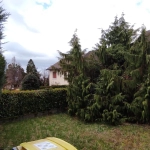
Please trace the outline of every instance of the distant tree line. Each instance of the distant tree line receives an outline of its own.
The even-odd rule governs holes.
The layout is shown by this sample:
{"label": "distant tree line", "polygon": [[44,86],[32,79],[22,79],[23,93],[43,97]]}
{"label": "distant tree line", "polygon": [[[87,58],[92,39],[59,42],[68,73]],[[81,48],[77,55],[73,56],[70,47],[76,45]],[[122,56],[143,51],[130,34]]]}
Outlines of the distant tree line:
{"label": "distant tree line", "polygon": [[26,69],[26,73],[19,63],[16,62],[16,58],[14,56],[12,59],[12,63],[8,64],[7,68],[6,66],[5,77],[5,81],[4,88],[9,89],[19,89],[26,90],[39,89],[39,86],[43,86],[48,84],[48,79],[46,84],[46,82],[43,82],[47,79],[44,79],[49,77],[47,76],[43,76],[45,75],[38,72],[34,63],[32,59],[29,60]]}
{"label": "distant tree line", "polygon": [[[12,63],[10,63],[7,65],[6,66],[7,62],[5,60],[3,53],[2,44],[2,40],[4,37],[4,32],[3,34],[4,28],[4,24],[7,20],[10,14],[5,11],[1,5],[0,8],[0,95],[1,93],[1,89],[3,88],[12,89],[16,88],[27,89],[38,89],[40,85],[44,85],[43,86],[48,84],[48,76],[45,75],[47,75],[44,70],[44,74],[40,74],[37,70],[32,59],[30,59],[27,65],[26,72],[24,70],[18,62],[17,64],[15,57],[12,58]],[[28,88],[26,88],[26,85],[28,85]],[[33,84],[28,84],[31,82]],[[37,83],[34,83],[35,82]]]}

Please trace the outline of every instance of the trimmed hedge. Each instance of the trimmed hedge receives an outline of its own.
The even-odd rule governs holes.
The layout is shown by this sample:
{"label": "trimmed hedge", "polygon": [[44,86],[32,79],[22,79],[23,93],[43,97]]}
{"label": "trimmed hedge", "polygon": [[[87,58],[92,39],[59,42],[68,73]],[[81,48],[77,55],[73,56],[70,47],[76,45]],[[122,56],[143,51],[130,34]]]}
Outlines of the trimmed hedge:
{"label": "trimmed hedge", "polygon": [[54,89],[55,88],[67,88],[69,86],[67,85],[51,85],[50,87]]}
{"label": "trimmed hedge", "polygon": [[40,89],[49,89],[62,88],[67,88],[68,85],[53,85],[51,86],[40,86]]}
{"label": "trimmed hedge", "polygon": [[62,110],[66,108],[67,107],[66,96],[66,89],[55,89],[51,90],[45,90],[27,91],[8,92],[3,92],[1,96],[0,103],[0,119],[11,118],[17,117],[32,113],[32,114],[36,114],[40,112],[50,111],[52,109],[60,109]]}

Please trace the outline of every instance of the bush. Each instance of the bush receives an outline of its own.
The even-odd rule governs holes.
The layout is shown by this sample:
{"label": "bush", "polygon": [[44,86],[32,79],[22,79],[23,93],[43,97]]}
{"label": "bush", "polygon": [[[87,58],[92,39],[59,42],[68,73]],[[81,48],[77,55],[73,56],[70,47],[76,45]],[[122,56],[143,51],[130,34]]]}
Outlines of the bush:
{"label": "bush", "polygon": [[65,88],[69,85],[51,85],[53,86],[49,86],[54,89],[55,88]]}
{"label": "bush", "polygon": [[40,86],[40,89],[49,89],[62,88],[67,88],[67,85],[53,85],[51,86]]}
{"label": "bush", "polygon": [[1,96],[0,103],[1,108],[0,111],[0,119],[17,117],[32,113],[32,114],[36,114],[40,112],[50,111],[52,109],[56,109],[63,110],[67,107],[66,96],[66,89],[56,89],[52,90],[45,90],[27,91],[7,92],[3,92]]}
{"label": "bush", "polygon": [[47,89],[47,90],[52,88],[49,86],[40,86],[40,89]]}
{"label": "bush", "polygon": [[24,90],[34,90],[39,89],[40,85],[40,83],[38,77],[35,75],[30,73],[28,74],[24,77],[24,78],[22,82],[21,89]]}

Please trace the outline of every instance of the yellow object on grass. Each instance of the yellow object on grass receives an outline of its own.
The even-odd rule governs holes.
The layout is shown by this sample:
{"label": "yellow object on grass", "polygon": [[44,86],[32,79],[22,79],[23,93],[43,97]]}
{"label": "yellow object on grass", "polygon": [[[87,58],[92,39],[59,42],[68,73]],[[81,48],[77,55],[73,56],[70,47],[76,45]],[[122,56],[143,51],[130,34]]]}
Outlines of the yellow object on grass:
{"label": "yellow object on grass", "polygon": [[78,150],[75,147],[68,143],[63,140],[59,139],[60,138],[51,137],[47,137],[47,138],[35,141],[27,142],[20,144],[20,146],[18,146],[15,148],[12,149],[14,150]]}

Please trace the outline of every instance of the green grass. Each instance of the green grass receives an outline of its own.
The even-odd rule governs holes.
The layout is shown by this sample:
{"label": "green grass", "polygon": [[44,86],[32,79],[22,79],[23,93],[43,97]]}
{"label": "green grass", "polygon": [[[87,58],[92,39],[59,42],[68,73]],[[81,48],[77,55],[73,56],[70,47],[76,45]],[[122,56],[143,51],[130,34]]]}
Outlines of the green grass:
{"label": "green grass", "polygon": [[47,137],[53,136],[64,140],[70,143],[75,146],[79,150],[135,150],[146,150],[150,149],[150,127],[147,125],[142,125],[128,124],[117,126],[110,126],[102,124],[86,124],[80,121],[65,114],[59,114],[53,115],[33,118],[21,120],[2,123],[0,125],[0,147],[6,149],[10,149],[14,146],[16,146],[23,142],[36,140]]}

